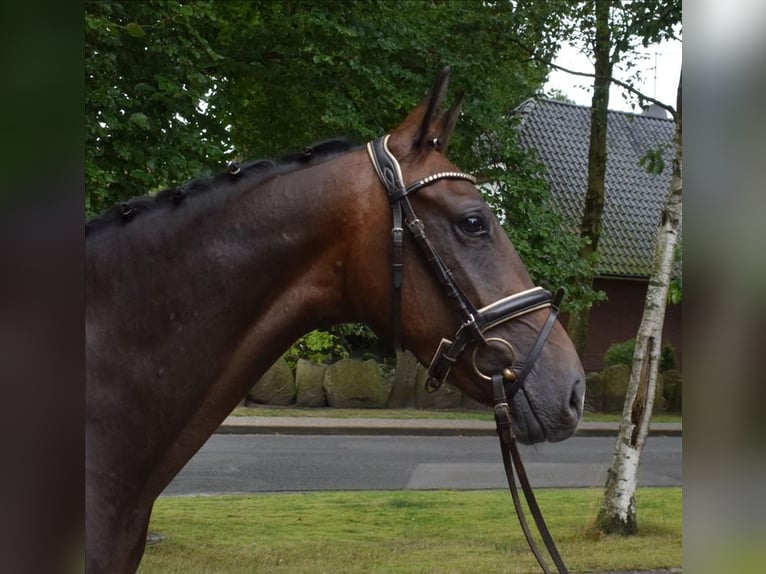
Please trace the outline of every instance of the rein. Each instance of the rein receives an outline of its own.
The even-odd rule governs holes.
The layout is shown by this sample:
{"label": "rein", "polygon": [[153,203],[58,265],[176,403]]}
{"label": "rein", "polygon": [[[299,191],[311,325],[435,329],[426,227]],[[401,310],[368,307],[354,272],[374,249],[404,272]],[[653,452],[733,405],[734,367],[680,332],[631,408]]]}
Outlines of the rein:
{"label": "rein", "polygon": [[[547,549],[560,574],[567,574],[568,570],[561,559],[535,499],[518,451],[516,438],[512,430],[509,402],[523,385],[542,349],[554,324],[564,292],[561,288],[554,295],[539,286],[498,300],[480,309],[476,308],[460,287],[449,268],[428,239],[423,222],[416,215],[409,199],[409,195],[440,180],[463,180],[475,184],[475,177],[461,172],[440,172],[423,178],[405,186],[401,166],[388,147],[389,135],[367,143],[367,150],[376,172],[387,192],[392,211],[392,328],[395,350],[401,350],[401,297],[404,272],[404,224],[408,228],[446,294],[448,300],[460,318],[461,324],[452,340],[443,337],[430,363],[428,389],[435,392],[446,380],[452,367],[467,350],[472,349],[471,363],[476,374],[493,385],[496,423],[505,470],[516,513],[529,546],[545,574],[550,573],[532,536],[523,511],[514,474],[515,469],[529,508]],[[486,331],[526,314],[545,308],[549,308],[549,314],[524,363],[516,363],[514,347],[504,338],[484,336]],[[491,344],[500,345],[510,352],[512,362],[498,373],[485,374],[479,369],[476,360],[479,351]]]}
{"label": "rein", "polygon": [[492,379],[495,405],[495,415],[496,429],[498,434],[506,477],[508,483],[517,517],[529,547],[545,574],[550,574],[542,554],[534,540],[525,516],[514,474],[515,469],[528,507],[547,550],[559,574],[568,574],[569,572],[562,560],[535,497],[519,452],[516,438],[512,430],[510,408],[506,398],[503,382],[500,376],[495,375]]}

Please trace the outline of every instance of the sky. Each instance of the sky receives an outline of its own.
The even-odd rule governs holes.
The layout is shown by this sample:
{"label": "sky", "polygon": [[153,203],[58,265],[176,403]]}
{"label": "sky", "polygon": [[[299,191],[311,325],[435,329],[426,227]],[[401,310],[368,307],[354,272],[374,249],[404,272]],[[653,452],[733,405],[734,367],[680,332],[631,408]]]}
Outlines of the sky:
{"label": "sky", "polygon": [[[635,79],[634,86],[647,95],[675,107],[676,93],[681,66],[681,43],[677,41],[669,41],[641,50],[637,52],[641,59],[637,59],[638,75],[635,69],[629,72],[619,69],[615,70],[614,77],[625,82]],[[591,106],[592,88],[592,79],[573,75],[553,69],[545,86],[546,91],[556,89],[579,105]],[[582,54],[576,46],[564,45],[553,63],[580,72],[593,73],[593,65],[588,57]],[[609,109],[640,113],[636,98],[633,97],[626,101],[622,96],[628,92],[618,86],[613,85],[610,92]]]}

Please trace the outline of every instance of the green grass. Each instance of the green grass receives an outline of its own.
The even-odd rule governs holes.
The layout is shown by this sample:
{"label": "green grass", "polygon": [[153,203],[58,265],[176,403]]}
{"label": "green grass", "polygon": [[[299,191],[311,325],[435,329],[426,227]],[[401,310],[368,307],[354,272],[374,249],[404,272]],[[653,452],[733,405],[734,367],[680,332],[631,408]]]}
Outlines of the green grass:
{"label": "green grass", "polygon": [[[590,422],[620,422],[622,419],[622,415],[617,413],[585,413],[583,420]],[[653,413],[651,420],[655,422],[682,423],[682,416],[677,414],[659,413]]]}
{"label": "green grass", "polygon": [[[163,574],[230,573],[302,574],[367,573],[403,574],[529,573],[540,571],[525,542],[515,518],[509,494],[503,491],[372,491],[205,497],[161,497],[156,503],[149,530],[166,536],[161,543],[148,547],[139,572]],[[651,488],[637,491],[639,535],[628,538],[598,535],[591,526],[601,498],[601,489],[553,489],[537,491],[538,499],[566,564],[574,572],[679,567],[681,563],[681,488]]]}
{"label": "green grass", "polygon": [[[231,414],[235,416],[263,416],[310,417],[359,418],[429,419],[493,420],[493,415],[490,411],[450,410],[388,409],[349,409],[321,408],[273,407],[237,407]],[[594,422],[620,422],[621,414],[586,413],[583,420]],[[661,413],[654,413],[651,419],[656,422],[681,422],[681,416]]]}

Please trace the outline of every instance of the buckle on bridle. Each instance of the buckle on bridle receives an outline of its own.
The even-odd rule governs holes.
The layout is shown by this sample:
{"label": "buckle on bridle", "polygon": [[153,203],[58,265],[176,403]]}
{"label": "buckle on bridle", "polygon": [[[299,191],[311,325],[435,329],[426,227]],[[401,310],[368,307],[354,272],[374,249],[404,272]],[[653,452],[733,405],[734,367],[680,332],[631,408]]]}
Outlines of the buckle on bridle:
{"label": "buckle on bridle", "polygon": [[426,390],[430,392],[435,392],[443,385],[453,365],[457,361],[457,356],[453,357],[447,353],[453,347],[454,343],[446,338],[442,338],[433,356],[430,364],[428,368],[428,378],[426,384]]}

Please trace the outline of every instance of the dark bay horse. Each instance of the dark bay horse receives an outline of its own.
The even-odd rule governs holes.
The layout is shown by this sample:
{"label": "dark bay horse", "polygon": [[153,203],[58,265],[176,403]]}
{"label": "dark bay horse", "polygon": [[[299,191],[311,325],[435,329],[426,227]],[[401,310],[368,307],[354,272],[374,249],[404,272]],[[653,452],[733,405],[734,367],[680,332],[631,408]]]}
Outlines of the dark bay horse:
{"label": "dark bay horse", "polygon": [[234,166],[224,174],[122,204],[88,224],[86,240],[86,343],[87,347],[86,456],[86,562],[90,574],[135,572],[142,557],[153,501],[245,395],[249,387],[302,333],[340,322],[364,322],[383,338],[411,350],[421,361],[476,400],[492,405],[492,377],[527,379],[520,391],[510,397],[514,428],[521,442],[560,441],[573,434],[582,413],[584,386],[583,368],[564,329],[550,317],[551,295],[533,286],[524,266],[473,182],[446,159],[444,152],[459,114],[460,99],[445,112],[439,112],[450,76],[446,67],[423,102],[388,136],[364,148],[349,148],[331,142],[318,145],[287,162]]}

